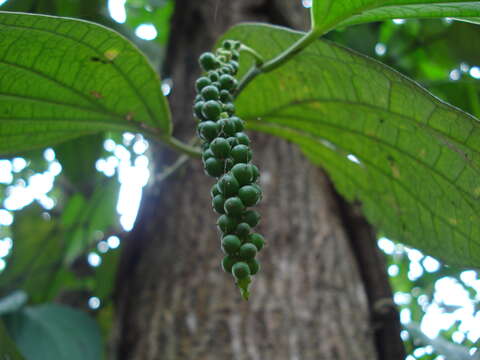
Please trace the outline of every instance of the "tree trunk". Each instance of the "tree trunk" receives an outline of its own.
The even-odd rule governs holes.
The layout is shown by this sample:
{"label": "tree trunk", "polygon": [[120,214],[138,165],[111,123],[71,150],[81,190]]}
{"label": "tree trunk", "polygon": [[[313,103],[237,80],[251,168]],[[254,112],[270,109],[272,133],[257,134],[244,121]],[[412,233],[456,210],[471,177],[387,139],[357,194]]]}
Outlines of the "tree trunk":
{"label": "tree trunk", "polygon": [[[166,180],[152,185],[145,193],[136,225],[126,242],[117,284],[117,316],[114,358],[123,360],[184,359],[280,360],[284,359],[395,360],[404,359],[397,316],[391,305],[391,296],[385,269],[375,245],[375,239],[369,226],[334,191],[326,175],[306,161],[295,146],[266,135],[251,134],[255,162],[260,168],[264,198],[258,210],[264,216],[258,230],[267,238],[267,245],[260,255],[262,269],[254,279],[250,302],[243,301],[231,275],[222,272],[220,265],[222,255],[209,193],[213,181],[203,174],[201,162],[194,159]],[[197,58],[200,53],[211,48],[216,38],[230,26],[242,20],[258,20],[305,29],[307,13],[299,1],[283,0],[201,1],[177,0],[175,13],[173,17],[166,75],[173,79],[173,92],[170,98],[177,136],[187,139],[193,135],[194,124],[191,113],[194,82],[199,73]],[[178,155],[164,149],[156,148],[156,175],[167,164],[172,163]]]}

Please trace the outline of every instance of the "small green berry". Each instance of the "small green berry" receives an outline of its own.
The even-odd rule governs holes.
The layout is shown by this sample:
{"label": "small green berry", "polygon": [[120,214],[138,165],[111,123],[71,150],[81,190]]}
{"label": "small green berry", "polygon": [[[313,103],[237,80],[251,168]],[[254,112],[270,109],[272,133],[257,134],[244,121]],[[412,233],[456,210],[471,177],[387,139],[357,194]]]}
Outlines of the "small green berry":
{"label": "small green berry", "polygon": [[202,155],[202,159],[204,162],[208,159],[214,157],[214,155],[211,151],[210,149],[205,149],[207,150],[203,151]]}
{"label": "small green berry", "polygon": [[239,238],[243,239],[247,238],[250,232],[251,228],[249,224],[245,222],[243,222],[239,224],[238,225],[235,232]]}
{"label": "small green berry", "polygon": [[203,116],[202,110],[204,103],[203,101],[197,101],[194,106],[194,114],[198,119],[203,120],[205,119],[204,114]]}
{"label": "small green berry", "polygon": [[236,50],[232,50],[232,60],[235,61],[239,61],[240,57],[240,53]]}
{"label": "small green berry", "polygon": [[222,89],[229,90],[233,89],[236,85],[236,81],[234,77],[230,75],[226,74],[220,76],[219,81],[221,88]]}
{"label": "small green berry", "polygon": [[224,214],[225,213],[224,206],[225,202],[225,198],[220,194],[218,195],[216,195],[212,200],[212,205],[215,211],[220,214]]}
{"label": "small green berry", "polygon": [[222,47],[227,50],[231,50],[233,47],[233,41],[231,40],[225,40],[224,42],[223,40]]}
{"label": "small green berry", "polygon": [[239,189],[238,196],[245,205],[246,206],[252,206],[257,204],[261,197],[261,191],[255,187],[251,185],[248,185],[244,186]]}
{"label": "small green berry", "polygon": [[198,131],[201,138],[206,141],[211,141],[217,137],[219,131],[219,127],[218,124],[212,121],[207,121],[200,123],[198,126]]}
{"label": "small green berry", "polygon": [[218,226],[222,232],[227,234],[230,233],[234,232],[238,224],[238,221],[234,218],[230,217],[226,215],[221,215],[218,220],[217,223]]}
{"label": "small green berry", "polygon": [[232,58],[232,59],[229,63],[229,65],[233,68],[234,72],[235,75],[238,72],[239,66],[238,62]]}
{"label": "small green berry", "polygon": [[235,125],[236,133],[242,132],[244,129],[244,121],[239,118],[235,116],[234,116],[230,118],[230,121]]}
{"label": "small green berry", "polygon": [[253,174],[254,176],[253,181],[255,181],[260,177],[260,173],[258,168],[257,166],[252,164],[252,168]]}
{"label": "small green berry", "polygon": [[223,237],[222,242],[222,248],[224,252],[228,255],[232,255],[236,253],[240,249],[241,245],[241,242],[239,238],[235,235],[227,235]]}
{"label": "small green berry", "polygon": [[240,144],[240,145],[235,146],[231,151],[231,155],[235,163],[247,163],[251,160],[252,156],[251,150],[245,145]]}
{"label": "small green berry", "polygon": [[206,71],[213,70],[219,67],[219,63],[216,57],[213,53],[209,52],[206,52],[201,55],[199,59],[199,62],[202,68]]}
{"label": "small green berry", "polygon": [[[221,195],[221,193],[217,185],[217,183],[215,183],[212,187],[210,192],[212,197],[214,197],[218,195]],[[212,155],[213,157],[213,154]]]}
{"label": "small green berry", "polygon": [[238,182],[234,176],[229,174],[225,174],[218,182],[218,187],[221,192],[224,196],[228,198],[228,197],[235,196],[238,192],[240,186]]}
{"label": "small green berry", "polygon": [[232,168],[235,164],[233,160],[234,159],[228,158],[226,159],[225,160],[225,170],[226,172],[231,170]]}
{"label": "small green berry", "polygon": [[261,217],[259,213],[257,211],[253,210],[249,210],[245,212],[243,216],[243,221],[250,225],[251,227],[255,227],[260,221]]}
{"label": "small green berry", "polygon": [[223,111],[227,112],[229,115],[233,115],[235,112],[235,107],[233,103],[231,102],[230,102],[223,105]]}
{"label": "small green berry", "polygon": [[217,120],[219,116],[222,111],[222,107],[220,103],[214,100],[210,100],[208,101],[203,103],[202,109],[201,110],[204,117],[211,120]]}
{"label": "small green berry", "polygon": [[[260,269],[260,265],[258,261],[255,259],[250,259],[245,262],[248,264],[250,271],[251,275],[253,275],[257,274]],[[230,273],[231,271],[231,266],[230,268]]]}
{"label": "small green berry", "polygon": [[230,93],[226,90],[221,90],[220,93],[220,101],[224,103],[233,102],[233,98]]}
{"label": "small green berry", "polygon": [[231,147],[233,148],[235,146],[239,144],[238,139],[235,137],[228,137],[227,140]]}
{"label": "small green berry", "polygon": [[231,197],[226,200],[224,204],[224,209],[226,214],[233,217],[237,217],[241,216],[245,208],[245,206],[242,202],[238,197]]}
{"label": "small green berry", "polygon": [[219,80],[219,76],[218,72],[214,71],[210,71],[208,74],[209,79],[213,82],[215,82]]}
{"label": "small green berry", "polygon": [[196,85],[197,92],[199,92],[200,93],[202,89],[211,84],[212,81],[209,78],[205,77],[200,77],[196,82],[195,87]]}
{"label": "small green berry", "polygon": [[222,260],[222,267],[225,272],[230,273],[232,272],[232,268],[235,263],[239,261],[238,260],[237,258],[233,256],[227,255]]}
{"label": "small green berry", "polygon": [[227,137],[229,137],[234,136],[236,132],[235,125],[234,123],[229,120],[231,119],[220,119],[218,122],[218,123],[220,127],[219,131]]}
{"label": "small green berry", "polygon": [[226,139],[221,137],[217,137],[212,141],[210,145],[210,149],[217,158],[222,159],[228,157],[231,151],[231,147],[229,143]]}
{"label": "small green berry", "polygon": [[243,262],[236,262],[232,267],[232,272],[235,278],[238,279],[242,279],[248,277],[250,274],[250,269],[247,263]]}
{"label": "small green berry", "polygon": [[263,236],[257,233],[252,233],[254,234],[250,234],[249,237],[248,241],[254,245],[257,249],[259,251],[264,247],[265,241]]}
{"label": "small green berry", "polygon": [[239,255],[242,259],[247,260],[255,258],[255,257],[257,254],[258,250],[256,246],[252,243],[246,243],[242,245],[239,250]]}
{"label": "small green berry", "polygon": [[217,87],[211,85],[204,87],[201,91],[201,96],[206,100],[218,100],[219,98],[219,91]]}
{"label": "small green berry", "polygon": [[253,178],[253,174],[252,169],[250,165],[246,164],[239,163],[234,166],[231,170],[231,171],[233,175],[241,186],[246,185],[251,183]]}
{"label": "small green berry", "polygon": [[205,166],[205,170],[207,174],[213,177],[217,177],[221,176],[224,172],[224,165],[223,161],[220,160],[215,158],[216,157],[211,157],[206,160],[204,164]]}
{"label": "small green berry", "polygon": [[242,144],[248,146],[250,145],[250,140],[248,136],[245,133],[241,132],[237,132],[235,135],[236,139],[237,139],[239,144]]}

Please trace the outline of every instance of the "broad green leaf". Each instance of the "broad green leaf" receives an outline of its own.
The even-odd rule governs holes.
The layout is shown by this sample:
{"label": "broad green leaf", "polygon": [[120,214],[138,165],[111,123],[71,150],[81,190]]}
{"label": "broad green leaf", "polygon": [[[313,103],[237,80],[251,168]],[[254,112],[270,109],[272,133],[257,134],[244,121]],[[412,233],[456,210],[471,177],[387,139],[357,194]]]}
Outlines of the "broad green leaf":
{"label": "broad green leaf", "polygon": [[469,16],[480,16],[480,2],[473,3],[464,3],[460,4],[456,3],[452,4],[413,5],[395,6],[385,6],[353,16],[337,25],[340,26],[346,26],[369,22],[380,21],[395,18],[434,18],[453,17],[459,20],[473,22]]}
{"label": "broad green leaf", "polygon": [[[283,66],[270,73],[259,76],[245,88],[236,101],[239,116],[247,120],[249,128],[280,136],[297,144],[312,162],[326,169],[341,194],[351,201],[359,200],[368,219],[389,237],[421,249],[452,264],[479,267],[480,260],[480,122],[475,118],[437,99],[415,83],[385,65],[347,49],[326,41],[318,40]],[[266,59],[271,58],[299,38],[302,34],[279,28],[257,25],[241,25],[230,30],[224,37],[237,39],[261,53]],[[245,73],[249,64],[248,56],[242,56],[240,73]]]}
{"label": "broad green leaf", "polygon": [[118,34],[100,25],[78,20],[39,15],[0,12],[0,153],[16,152],[36,147],[53,144],[86,134],[113,130],[142,132],[149,136],[169,136],[171,130],[169,109],[161,91],[159,78],[144,56],[128,41]]}
{"label": "broad green leaf", "polygon": [[34,307],[28,307],[18,313],[6,317],[6,322],[9,332],[23,355],[29,360],[100,360],[102,350],[100,332],[96,322],[84,313],[65,306],[50,304],[45,304]]}
{"label": "broad green leaf", "polygon": [[17,347],[11,339],[6,330],[2,320],[0,318],[0,360],[22,360],[24,359],[18,351]]}
{"label": "broad green leaf", "polygon": [[476,1],[446,0],[441,1],[435,0],[313,0],[311,11],[312,23],[312,28],[315,33],[322,34],[336,27],[381,20],[399,18],[416,18],[449,17],[463,18],[480,16],[480,2]]}

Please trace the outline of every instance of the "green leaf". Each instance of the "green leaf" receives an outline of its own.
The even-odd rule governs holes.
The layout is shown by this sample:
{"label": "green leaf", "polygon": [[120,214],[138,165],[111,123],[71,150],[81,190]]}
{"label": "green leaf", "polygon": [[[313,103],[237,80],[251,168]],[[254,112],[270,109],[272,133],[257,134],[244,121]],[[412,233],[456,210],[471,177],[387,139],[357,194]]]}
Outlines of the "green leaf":
{"label": "green leaf", "polygon": [[20,354],[15,344],[11,339],[6,330],[2,320],[0,318],[0,360],[22,360],[24,359]]}
{"label": "green leaf", "polygon": [[[241,93],[236,102],[238,115],[247,120],[249,128],[280,136],[297,144],[312,162],[326,169],[341,194],[351,201],[360,200],[366,217],[390,238],[409,244],[450,263],[465,266],[480,266],[480,122],[475,118],[435,98],[417,84],[379,62],[329,42],[317,40],[283,66],[270,73],[259,76]],[[230,30],[224,37],[237,39],[261,53],[266,59],[271,58],[299,38],[302,34],[279,28],[257,25],[241,25]],[[244,74],[249,64],[242,55],[240,73]]]}
{"label": "green leaf", "polygon": [[12,227],[13,250],[7,261],[7,266],[0,278],[0,289],[3,291],[8,291],[19,288],[25,291],[32,297],[32,302],[43,300],[45,292],[62,263],[63,249],[64,245],[62,236],[54,220],[44,216],[44,211],[38,205],[34,204],[17,213]]}
{"label": "green leaf", "polygon": [[312,30],[320,35],[336,27],[389,19],[400,18],[416,18],[449,17],[463,18],[480,16],[480,4],[478,1],[444,0],[442,1],[434,0],[342,0],[313,0],[313,4],[311,9],[312,25]]}
{"label": "green leaf", "polygon": [[15,152],[56,143],[86,134],[114,130],[140,132],[152,137],[169,136],[171,129],[169,109],[161,90],[159,78],[144,56],[127,40],[118,34],[100,25],[78,20],[48,16],[0,12],[0,153]]}
{"label": "green leaf", "polygon": [[28,307],[16,314],[6,317],[6,322],[9,332],[22,353],[29,360],[99,360],[102,352],[100,332],[96,322],[84,313],[65,306],[50,304],[45,304],[34,307]]}

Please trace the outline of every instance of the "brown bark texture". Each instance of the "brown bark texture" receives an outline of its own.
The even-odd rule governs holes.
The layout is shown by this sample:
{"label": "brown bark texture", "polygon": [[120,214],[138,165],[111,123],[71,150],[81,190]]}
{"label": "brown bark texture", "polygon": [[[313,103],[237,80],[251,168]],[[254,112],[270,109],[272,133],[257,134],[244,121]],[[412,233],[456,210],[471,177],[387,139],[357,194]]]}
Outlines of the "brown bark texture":
{"label": "brown bark texture", "polygon": [[[344,360],[399,360],[404,358],[396,312],[389,306],[383,306],[380,312],[375,310],[378,304],[391,304],[391,294],[383,263],[376,248],[373,233],[366,222],[337,196],[324,172],[308,163],[295,146],[266,135],[250,134],[255,162],[260,168],[264,198],[258,209],[263,217],[259,230],[268,241],[259,258],[263,268],[254,279],[250,302],[243,301],[231,275],[224,273],[220,266],[222,255],[209,193],[214,181],[203,174],[201,161],[192,160],[163,182],[152,184],[145,193],[135,227],[126,241],[117,283],[117,315],[114,358],[124,360],[190,359],[281,360],[335,359]],[[306,29],[308,12],[301,6],[301,1],[281,0],[203,1],[177,0],[172,29],[165,75],[173,79],[173,91],[170,99],[177,136],[186,140],[195,133],[190,107],[194,96],[194,82],[199,73],[197,59],[200,53],[211,48],[216,38],[230,26],[241,21],[262,21]],[[156,175],[164,165],[172,164],[178,155],[163,148],[156,148]],[[365,249],[366,255],[357,248]]]}

